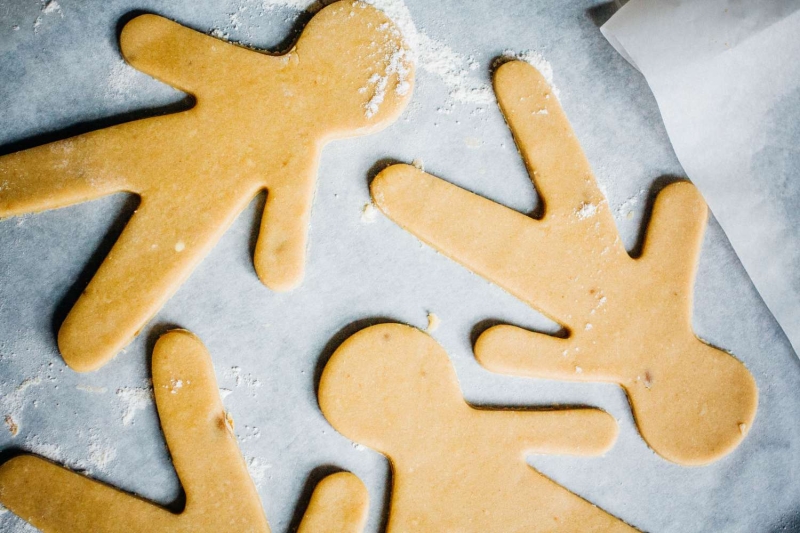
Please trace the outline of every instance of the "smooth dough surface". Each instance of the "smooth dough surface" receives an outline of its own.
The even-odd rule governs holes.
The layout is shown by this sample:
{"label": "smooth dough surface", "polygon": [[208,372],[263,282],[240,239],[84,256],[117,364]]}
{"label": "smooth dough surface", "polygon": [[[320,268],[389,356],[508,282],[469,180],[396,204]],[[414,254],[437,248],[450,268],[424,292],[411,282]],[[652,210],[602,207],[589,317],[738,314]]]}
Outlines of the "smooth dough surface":
{"label": "smooth dough surface", "polygon": [[[153,382],[156,405],[173,463],[186,495],[185,509],[178,514],[32,455],[17,456],[0,466],[0,504],[45,533],[115,533],[123,531],[134,533],[217,533],[221,532],[266,533],[270,531],[259,497],[240,452],[220,397],[210,357],[200,340],[186,330],[174,330],[163,335],[156,344],[153,355]],[[327,476],[318,483],[298,531],[302,533],[361,533],[367,518],[368,496],[363,483],[352,473],[340,472]]]}
{"label": "smooth dough surface", "polygon": [[348,472],[338,472],[322,479],[316,486],[297,533],[361,533],[366,525],[368,506],[368,493],[366,488],[356,475]]}
{"label": "smooth dough surface", "polygon": [[545,207],[542,219],[536,220],[433,177],[409,165],[394,165],[377,176],[371,187],[375,202],[387,216],[425,242],[559,322],[568,330],[568,338],[558,338],[506,325],[492,327],[479,337],[474,350],[481,365],[496,372],[542,378],[619,383],[627,392],[640,433],[653,450],[665,458],[688,466],[712,462],[731,452],[748,433],[757,411],[758,392],[754,377],[737,358],[696,338],[691,325],[693,285],[708,210],[698,191],[688,181],[671,184],[658,193],[640,257],[633,259],[621,243],[607,202],[596,183],[588,163],[557,98],[541,74],[531,65],[516,61],[503,64],[495,74],[495,91],[501,108]]}
{"label": "smooth dough surface", "polygon": [[269,192],[253,263],[261,280],[273,290],[289,290],[303,278],[309,217],[321,147],[329,140],[375,132],[397,118],[410,97],[414,71],[398,28],[381,12],[361,2],[342,1],[326,7],[311,19],[295,46],[284,56],[272,56],[225,42],[154,15],[142,15],[125,24],[120,37],[121,53],[133,67],[196,97],[196,105],[187,111],[130,122],[0,157],[0,218],[66,206],[122,191],[134,192],[142,200],[135,214],[59,330],[58,343],[66,362],[77,371],[96,370],[121,350],[174,293],[248,203],[264,188]]}
{"label": "smooth dough surface", "polygon": [[464,401],[454,371],[444,350],[429,335],[403,324],[384,324],[365,329],[348,338],[331,357],[322,374],[319,389],[319,404],[326,418],[342,435],[385,454],[392,463],[392,486],[387,531],[391,533],[457,531],[461,533],[512,532],[634,532],[631,527],[532,469],[526,462],[526,453],[599,455],[611,447],[618,431],[614,419],[603,411],[588,408],[553,410],[487,410],[473,408]]}

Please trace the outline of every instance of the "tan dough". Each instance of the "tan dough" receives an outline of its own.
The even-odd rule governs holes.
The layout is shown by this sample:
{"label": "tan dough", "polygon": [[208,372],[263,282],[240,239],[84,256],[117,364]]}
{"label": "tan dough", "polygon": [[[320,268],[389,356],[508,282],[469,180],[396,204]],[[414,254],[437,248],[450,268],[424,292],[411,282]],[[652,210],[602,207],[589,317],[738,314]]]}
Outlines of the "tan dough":
{"label": "tan dough", "polygon": [[361,533],[367,521],[368,501],[368,494],[365,486],[356,476],[348,472],[340,472],[327,476],[318,483],[313,493],[297,533]]}
{"label": "tan dough", "polygon": [[[0,504],[46,533],[168,533],[270,532],[258,495],[249,475],[221,400],[209,354],[199,339],[186,330],[175,330],[165,334],[157,341],[153,354],[153,382],[155,399],[165,438],[177,473],[186,494],[186,507],[180,514],[175,514],[156,505],[31,455],[18,456],[0,466]],[[299,531],[303,533],[359,533],[363,530],[368,505],[366,489],[354,474],[342,472],[325,477],[316,487]]]}
{"label": "tan dough", "polygon": [[142,197],[139,208],[60,328],[58,344],[67,364],[77,371],[96,370],[122,349],[174,293],[238,215],[262,189],[269,192],[253,263],[261,280],[273,290],[289,290],[302,280],[310,209],[322,145],[333,139],[372,133],[395,121],[410,97],[413,74],[400,33],[383,13],[361,2],[343,1],[324,8],[311,20],[294,48],[284,56],[271,56],[218,40],[155,15],[138,16],[124,27],[119,41],[123,55],[132,66],[195,96],[197,104],[188,111],[126,123],[0,158],[0,218],[66,206],[126,190]]}
{"label": "tan dough", "polygon": [[318,403],[331,425],[352,440],[384,453],[392,463],[392,489],[387,532],[392,533],[419,532],[502,533],[571,532],[633,532],[632,528],[527,466],[526,453],[596,455],[609,449],[617,436],[614,418],[597,409],[567,409],[551,411],[518,411],[474,408],[465,402],[446,353],[431,337],[413,328],[398,324],[384,324],[368,328],[348,338],[334,353],[321,375]]}
{"label": "tan dough", "polygon": [[47,533],[86,532],[109,533],[122,531],[137,532],[217,532],[222,531],[265,532],[269,530],[257,493],[240,452],[221,401],[209,354],[199,339],[187,331],[178,330],[165,333],[155,344],[152,365],[154,395],[164,434],[176,472],[186,493],[186,508],[181,514],[174,514],[153,504],[33,456],[22,456],[12,459],[0,467],[0,504]]}
{"label": "tan dough", "polygon": [[495,74],[496,96],[546,208],[542,220],[535,220],[445,182],[408,165],[392,166],[380,174],[371,185],[376,205],[394,221],[452,259],[497,284],[566,327],[568,338],[558,338],[506,325],[494,327],[481,334],[474,348],[478,361],[490,370],[515,375],[568,380],[614,382],[626,389],[640,433],[652,449],[670,461],[695,466],[716,460],[733,450],[751,427],[757,408],[758,391],[752,375],[738,359],[697,339],[691,327],[693,283],[708,210],[697,190],[686,181],[669,185],[657,197],[641,257],[631,258],[618,238],[614,220],[561,106],[539,71],[520,61],[502,65]]}

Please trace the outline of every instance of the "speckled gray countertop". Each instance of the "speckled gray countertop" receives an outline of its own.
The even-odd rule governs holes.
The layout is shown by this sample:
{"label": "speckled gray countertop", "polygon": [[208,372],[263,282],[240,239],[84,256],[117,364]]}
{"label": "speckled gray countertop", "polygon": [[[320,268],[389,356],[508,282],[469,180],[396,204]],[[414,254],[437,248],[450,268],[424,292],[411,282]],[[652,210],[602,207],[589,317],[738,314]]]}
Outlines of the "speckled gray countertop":
{"label": "speckled gray countertop", "polygon": [[[125,352],[97,372],[79,375],[64,366],[54,340],[62,319],[137,205],[133,197],[118,195],[72,207],[0,221],[0,408],[20,425],[16,437],[0,426],[0,451],[30,450],[86,471],[94,477],[165,505],[177,498],[180,491],[147,390],[151,347],[159,333],[177,325],[197,333],[211,352],[221,387],[230,391],[224,402],[234,417],[242,451],[248,460],[274,532],[290,530],[300,502],[327,465],[353,471],[368,485],[371,497],[370,532],[379,530],[389,463],[377,453],[359,449],[332,429],[319,412],[314,391],[320,365],[346,337],[370,323],[391,320],[425,328],[428,311],[442,319],[433,336],[448,350],[468,400],[479,405],[587,404],[605,408],[621,421],[617,446],[601,458],[534,456],[530,464],[575,492],[646,532],[774,532],[800,529],[800,363],[748,279],[718,225],[712,219],[705,238],[696,287],[694,326],[699,336],[738,355],[753,373],[760,388],[760,409],[750,435],[735,452],[709,467],[684,468],[656,456],[637,435],[625,397],[619,387],[510,378],[490,374],[477,365],[470,350],[475,333],[494,320],[551,332],[556,326],[515,298],[430,249],[379,214],[372,223],[362,219],[362,207],[369,202],[368,181],[382,162],[421,160],[429,172],[523,212],[531,212],[538,201],[503,120],[494,103],[456,96],[436,68],[420,68],[414,98],[400,121],[378,135],[333,143],[324,150],[313,212],[305,283],[291,293],[272,293],[256,278],[251,258],[263,194],[250,205],[184,285]],[[492,61],[506,50],[539,52],[552,66],[562,103],[607,194],[625,243],[634,246],[656,180],[682,176],[645,80],[607,45],[598,28],[613,8],[594,1],[405,1],[418,29],[461,69],[459,80],[479,93],[486,89]],[[179,102],[185,96],[122,64],[116,40],[119,22],[132,12],[156,12],[198,29],[266,49],[282,49],[308,17],[286,5],[259,1],[60,0],[49,7],[38,0],[0,1],[0,143],[3,153],[40,142]],[[23,531],[25,525],[10,513],[0,514],[0,531]]]}

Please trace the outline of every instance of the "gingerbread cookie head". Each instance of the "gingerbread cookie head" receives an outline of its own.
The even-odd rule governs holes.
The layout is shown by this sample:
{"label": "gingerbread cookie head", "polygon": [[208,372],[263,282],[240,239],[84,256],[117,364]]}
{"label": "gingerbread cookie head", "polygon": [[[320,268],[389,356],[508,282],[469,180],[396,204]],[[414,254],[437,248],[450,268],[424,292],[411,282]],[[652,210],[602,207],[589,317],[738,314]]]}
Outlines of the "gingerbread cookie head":
{"label": "gingerbread cookie head", "polygon": [[476,409],[465,402],[447,354],[432,338],[419,330],[401,324],[385,324],[368,328],[347,339],[333,355],[322,373],[318,397],[322,412],[334,428],[352,440],[386,454],[392,465],[392,497],[387,531],[458,531],[463,532],[508,531],[516,532],[633,531],[633,529],[530,468],[524,460],[527,453],[599,454],[609,449],[617,435],[616,423],[610,415],[596,409],[526,410]]}
{"label": "gingerbread cookie head", "polygon": [[691,322],[694,278],[708,211],[696,187],[685,181],[665,187],[656,198],[641,257],[631,257],[620,240],[608,203],[598,186],[577,139],[557,99],[544,77],[532,66],[518,60],[503,65],[494,73],[497,99],[545,207],[542,219],[536,220],[447,183],[408,165],[395,165],[381,172],[370,186],[377,205],[390,218],[449,257],[495,283],[564,326],[568,337],[558,338],[503,324],[489,329],[476,341],[475,354],[480,363],[492,371],[540,378],[618,383],[626,390],[640,432],[651,448],[668,460],[694,466],[715,461],[735,449],[750,429],[757,410],[758,391],[754,377],[737,358],[696,338]]}
{"label": "gingerbread cookie head", "polygon": [[[388,125],[399,116],[410,98],[414,81],[414,67],[411,53],[399,29],[384,13],[361,1],[340,1],[324,8],[311,19],[294,46],[284,55],[278,56],[255,51],[200,34],[162,17],[148,14],[134,18],[125,25],[120,36],[120,47],[124,57],[133,67],[197,97],[198,103],[193,112],[215,114],[224,113],[226,107],[247,105],[249,122],[238,121],[232,126],[248,129],[248,124],[253,124],[253,136],[269,136],[269,130],[294,127],[309,137],[321,131],[326,134],[323,140],[370,133]],[[264,79],[271,79],[275,83],[263,84]]]}

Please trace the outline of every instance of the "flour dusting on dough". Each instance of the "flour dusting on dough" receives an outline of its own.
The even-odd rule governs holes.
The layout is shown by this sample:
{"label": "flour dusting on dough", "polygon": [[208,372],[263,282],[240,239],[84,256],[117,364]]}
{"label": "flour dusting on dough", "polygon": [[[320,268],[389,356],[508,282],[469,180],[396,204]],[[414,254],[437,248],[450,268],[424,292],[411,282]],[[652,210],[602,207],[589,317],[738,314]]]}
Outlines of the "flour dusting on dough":
{"label": "flour dusting on dough", "polygon": [[[552,66],[539,52],[532,50],[527,50],[520,52],[516,52],[508,49],[503,52],[502,58],[506,60],[518,60],[526,62],[536,68],[542,75],[550,86],[554,95],[558,98],[560,94],[558,89],[554,83],[554,74]],[[547,110],[539,110],[538,114],[547,114]]]}
{"label": "flour dusting on dough", "polygon": [[575,214],[577,218],[581,220],[585,220],[592,217],[596,215],[598,207],[597,205],[589,202],[582,202],[580,207],[576,209]]}

